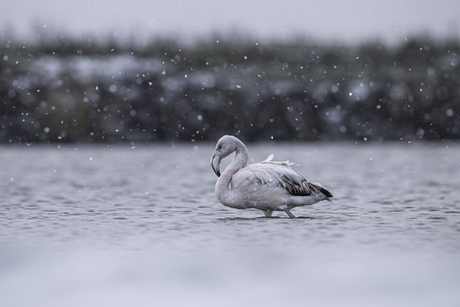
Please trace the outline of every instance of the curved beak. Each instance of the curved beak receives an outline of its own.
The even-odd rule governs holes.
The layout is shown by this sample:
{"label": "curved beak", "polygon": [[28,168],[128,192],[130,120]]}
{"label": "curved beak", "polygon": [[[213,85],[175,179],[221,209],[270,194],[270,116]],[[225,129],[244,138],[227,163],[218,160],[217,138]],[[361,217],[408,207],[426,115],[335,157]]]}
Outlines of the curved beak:
{"label": "curved beak", "polygon": [[211,165],[213,170],[216,174],[219,178],[221,174],[220,172],[220,169],[221,157],[219,152],[215,152],[211,159]]}

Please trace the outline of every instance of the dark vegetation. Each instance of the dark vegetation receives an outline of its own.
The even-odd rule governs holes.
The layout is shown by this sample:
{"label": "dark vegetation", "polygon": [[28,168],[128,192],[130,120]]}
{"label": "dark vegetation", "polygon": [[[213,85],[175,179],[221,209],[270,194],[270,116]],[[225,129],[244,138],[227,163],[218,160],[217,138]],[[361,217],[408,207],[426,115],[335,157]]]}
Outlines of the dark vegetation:
{"label": "dark vegetation", "polygon": [[70,38],[58,34],[42,38],[40,42],[29,43],[0,37],[0,143],[66,142],[145,142],[161,140],[214,140],[225,134],[239,135],[245,141],[266,140],[373,140],[456,139],[460,137],[460,42],[456,40],[438,40],[427,37],[414,37],[396,46],[390,47],[374,42],[351,46],[313,43],[306,41],[262,42],[252,39],[232,37],[215,37],[186,44],[174,39],[154,39],[144,44],[85,38]]}

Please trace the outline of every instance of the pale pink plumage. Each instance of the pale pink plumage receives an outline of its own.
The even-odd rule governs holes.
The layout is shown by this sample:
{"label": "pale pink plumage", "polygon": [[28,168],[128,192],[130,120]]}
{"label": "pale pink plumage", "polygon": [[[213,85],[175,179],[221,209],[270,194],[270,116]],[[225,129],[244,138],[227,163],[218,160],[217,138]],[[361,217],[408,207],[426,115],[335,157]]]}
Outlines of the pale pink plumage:
{"label": "pale pink plumage", "polygon": [[[273,211],[285,211],[290,217],[294,217],[290,211],[293,207],[308,205],[324,200],[330,200],[332,194],[318,183],[312,183],[291,169],[289,161],[272,161],[274,155],[270,155],[266,160],[259,163],[247,165],[248,157],[248,151],[245,145],[236,137],[227,135],[219,139],[213,156],[211,160],[211,164],[214,170],[219,177],[215,187],[216,196],[223,205],[234,208],[241,209],[253,208],[262,210],[267,217],[271,216]],[[236,153],[234,159],[221,175],[219,170],[220,161],[235,151]]]}

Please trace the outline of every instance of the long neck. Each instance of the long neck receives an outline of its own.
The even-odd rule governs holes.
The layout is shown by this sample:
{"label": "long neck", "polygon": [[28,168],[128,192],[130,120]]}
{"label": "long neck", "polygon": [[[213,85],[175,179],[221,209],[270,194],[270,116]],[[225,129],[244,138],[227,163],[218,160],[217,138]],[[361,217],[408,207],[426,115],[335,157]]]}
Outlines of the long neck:
{"label": "long neck", "polygon": [[248,159],[248,151],[246,147],[243,143],[238,143],[236,149],[236,153],[230,165],[226,168],[217,181],[215,188],[216,194],[220,201],[225,205],[232,206],[230,199],[232,192],[229,187],[233,176],[236,172],[247,165]]}

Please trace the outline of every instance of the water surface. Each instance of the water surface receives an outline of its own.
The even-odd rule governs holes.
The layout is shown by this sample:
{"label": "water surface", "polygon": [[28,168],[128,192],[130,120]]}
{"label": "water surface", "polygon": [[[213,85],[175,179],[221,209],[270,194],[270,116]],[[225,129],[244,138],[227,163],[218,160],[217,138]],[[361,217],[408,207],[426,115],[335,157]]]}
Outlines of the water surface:
{"label": "water surface", "polygon": [[236,210],[220,205],[214,194],[215,175],[209,164],[214,144],[166,144],[146,146],[85,146],[81,145],[13,147],[0,147],[0,297],[9,306],[120,306],[185,305],[194,306],[277,305],[366,306],[459,306],[460,270],[460,150],[457,145],[444,143],[403,145],[396,143],[370,145],[340,144],[249,144],[250,158],[255,162],[262,161],[272,152],[276,159],[296,162],[293,168],[310,180],[320,182],[334,194],[333,202],[324,202],[291,210],[299,219],[290,219],[282,212],[274,212],[274,218],[265,218],[259,210]]}

